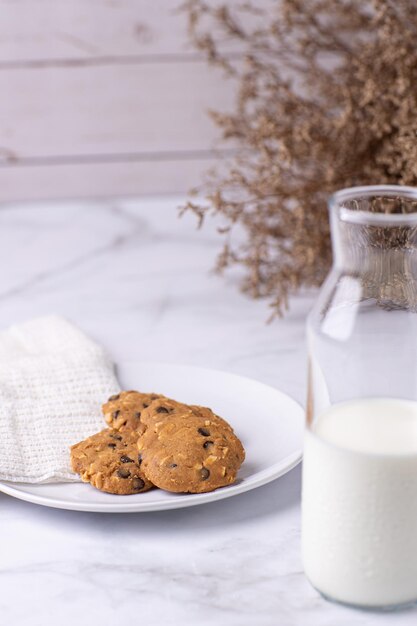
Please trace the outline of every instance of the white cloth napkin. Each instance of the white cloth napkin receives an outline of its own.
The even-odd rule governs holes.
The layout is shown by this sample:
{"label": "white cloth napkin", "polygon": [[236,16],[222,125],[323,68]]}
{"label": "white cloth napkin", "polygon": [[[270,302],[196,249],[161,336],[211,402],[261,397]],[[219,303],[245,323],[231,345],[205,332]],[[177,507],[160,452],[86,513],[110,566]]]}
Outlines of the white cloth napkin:
{"label": "white cloth napkin", "polygon": [[113,364],[103,349],[66,320],[57,316],[47,316],[13,326],[0,334],[0,479],[14,481],[35,483],[79,480],[78,476],[72,473],[70,465],[69,446],[106,427],[99,407],[112,394],[119,390]]}

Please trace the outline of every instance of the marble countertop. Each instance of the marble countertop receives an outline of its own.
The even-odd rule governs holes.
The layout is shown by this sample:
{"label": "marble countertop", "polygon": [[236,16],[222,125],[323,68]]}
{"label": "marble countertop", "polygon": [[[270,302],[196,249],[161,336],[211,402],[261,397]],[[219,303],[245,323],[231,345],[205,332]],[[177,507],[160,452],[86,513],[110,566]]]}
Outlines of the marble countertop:
{"label": "marble countertop", "polygon": [[[269,485],[231,499],[177,511],[140,514],[112,515],[69,512],[37,506],[0,494],[0,621],[13,626],[83,625],[94,623],[105,626],[139,623],[148,626],[339,626],[393,624],[401,626],[416,623],[417,609],[397,614],[378,614],[351,610],[323,601],[303,576],[300,554],[300,466]],[[303,403],[305,388],[304,318],[311,304],[311,296],[297,297],[287,318],[266,325],[269,312],[265,301],[252,301],[238,293],[236,272],[223,279],[210,272],[220,243],[213,223],[197,233],[193,216],[177,217],[178,197],[122,201],[80,202],[3,206],[0,210],[1,263],[0,268],[0,327],[46,313],[61,313],[106,346],[116,361],[137,359],[199,365],[242,373],[278,387]]]}

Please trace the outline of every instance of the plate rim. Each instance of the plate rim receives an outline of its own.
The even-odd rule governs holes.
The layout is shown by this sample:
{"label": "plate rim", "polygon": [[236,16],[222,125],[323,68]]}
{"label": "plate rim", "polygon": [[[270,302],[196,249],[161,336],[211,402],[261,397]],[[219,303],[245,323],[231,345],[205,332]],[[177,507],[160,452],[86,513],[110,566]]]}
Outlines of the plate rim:
{"label": "plate rim", "polygon": [[[30,483],[23,483],[8,481],[0,481],[0,492],[20,500],[51,508],[73,511],[99,513],[142,513],[180,509],[225,499],[243,493],[248,492],[274,481],[289,472],[299,464],[303,455],[303,449],[302,445],[293,452],[287,455],[282,459],[257,473],[251,482],[243,481],[233,485],[206,493],[198,494],[178,494],[179,498],[160,502],[142,502],[98,503],[71,502],[57,498],[40,495],[19,489],[19,485],[30,485]],[[300,412],[300,422],[305,408],[290,395],[271,385],[247,376],[224,370],[195,365],[154,361],[148,362],[125,359],[116,363],[116,372],[128,365],[143,365],[155,367],[167,367],[197,370],[201,372],[205,371],[242,380],[251,382],[271,390],[294,405]]]}

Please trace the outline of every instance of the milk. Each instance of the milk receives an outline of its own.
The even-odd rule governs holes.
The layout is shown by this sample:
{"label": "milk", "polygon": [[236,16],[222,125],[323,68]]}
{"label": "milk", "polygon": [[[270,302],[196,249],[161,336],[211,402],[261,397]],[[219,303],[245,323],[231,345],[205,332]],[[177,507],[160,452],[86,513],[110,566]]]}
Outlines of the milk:
{"label": "milk", "polygon": [[417,402],[393,399],[366,399],[334,405],[319,417],[312,429],[306,431],[303,467],[302,547],[305,572],[312,584],[325,595],[342,602],[369,607],[380,607],[407,603],[417,599]]}

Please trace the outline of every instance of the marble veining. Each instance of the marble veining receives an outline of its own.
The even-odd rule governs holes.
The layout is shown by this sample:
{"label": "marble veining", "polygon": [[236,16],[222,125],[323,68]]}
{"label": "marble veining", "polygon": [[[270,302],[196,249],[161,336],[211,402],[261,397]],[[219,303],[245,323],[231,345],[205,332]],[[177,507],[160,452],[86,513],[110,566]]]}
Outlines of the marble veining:
{"label": "marble veining", "polygon": [[[194,508],[146,514],[108,515],[68,512],[40,507],[0,494],[0,607],[1,623],[17,626],[81,625],[95,623],[105,626],[135,622],[152,626],[370,626],[390,623],[400,626],[415,624],[417,609],[397,614],[378,614],[349,610],[324,601],[304,578],[300,555],[300,493],[301,473],[299,467],[282,478],[253,492]],[[176,208],[181,199],[169,198],[7,205],[0,208],[0,328],[44,313],[62,313],[103,344],[115,360],[147,360],[200,365],[247,375],[277,386],[303,403],[305,390],[304,318],[312,302],[312,295],[297,296],[287,317],[266,325],[269,311],[264,301],[251,301],[238,292],[236,272],[222,279],[211,272],[220,243],[214,222],[199,232],[191,215],[178,220]]]}

